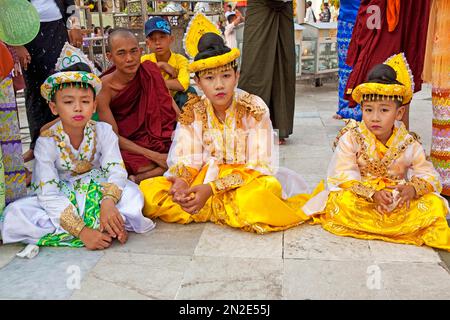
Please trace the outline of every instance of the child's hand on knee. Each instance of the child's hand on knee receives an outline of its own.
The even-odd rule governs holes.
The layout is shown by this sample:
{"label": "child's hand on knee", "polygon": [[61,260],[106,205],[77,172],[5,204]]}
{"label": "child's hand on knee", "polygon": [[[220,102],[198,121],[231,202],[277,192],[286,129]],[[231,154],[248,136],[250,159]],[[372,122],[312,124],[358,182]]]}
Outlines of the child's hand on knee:
{"label": "child's hand on knee", "polygon": [[187,191],[189,187],[188,183],[183,179],[176,177],[167,177],[167,181],[173,182],[168,194],[173,196],[173,201],[176,203],[181,204],[192,199],[189,197]]}
{"label": "child's hand on knee", "polygon": [[110,246],[112,239],[108,234],[86,227],[84,227],[80,233],[79,237],[80,239],[84,244],[87,249],[92,250],[102,250],[107,248]]}
{"label": "child's hand on knee", "polygon": [[208,184],[200,184],[202,185],[197,185],[191,188],[186,192],[191,196],[191,200],[183,202],[181,205],[183,210],[191,214],[195,214],[199,212],[204,206],[207,201],[213,193],[211,186]]}
{"label": "child's hand on knee", "polygon": [[381,190],[376,192],[375,192],[372,198],[373,199],[377,209],[380,213],[385,213],[389,212],[389,205],[393,203],[393,198],[392,193],[387,190]]}
{"label": "child's hand on knee", "polygon": [[100,231],[102,232],[106,231],[111,237],[116,238],[121,235],[125,232],[124,221],[120,213],[116,207],[114,201],[111,199],[105,199],[101,202],[100,215]]}
{"label": "child's hand on knee", "polygon": [[399,199],[398,207],[402,207],[405,203],[408,210],[410,207],[410,201],[414,199],[416,196],[416,191],[414,187],[408,184],[400,184],[389,188],[396,189],[399,193]]}

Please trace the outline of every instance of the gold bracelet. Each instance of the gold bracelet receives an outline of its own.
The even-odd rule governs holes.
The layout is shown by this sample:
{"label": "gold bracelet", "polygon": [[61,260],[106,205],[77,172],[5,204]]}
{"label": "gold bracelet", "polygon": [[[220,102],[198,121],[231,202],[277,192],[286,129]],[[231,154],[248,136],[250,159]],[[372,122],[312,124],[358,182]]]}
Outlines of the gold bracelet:
{"label": "gold bracelet", "polygon": [[241,175],[237,173],[233,173],[235,174],[230,174],[225,176],[225,177],[218,179],[214,181],[210,184],[213,190],[214,194],[234,188],[241,186],[244,182],[244,181]]}
{"label": "gold bracelet", "polygon": [[177,164],[169,169],[169,172],[176,177],[180,178],[184,180],[190,186],[195,177],[193,175],[188,168],[188,167],[182,164]]}
{"label": "gold bracelet", "polygon": [[432,186],[425,180],[424,179],[413,176],[410,182],[407,183],[407,185],[409,185],[413,187],[415,189],[416,193],[416,198],[418,198],[428,193],[432,192]]}
{"label": "gold bracelet", "polygon": [[373,188],[366,186],[359,182],[353,184],[350,189],[353,192],[358,196],[363,198],[370,202],[373,202],[373,198],[372,198],[376,191]]}
{"label": "gold bracelet", "polygon": [[111,199],[114,203],[115,204],[116,204],[120,201],[114,196],[109,194],[107,194],[102,197],[102,201],[107,199]]}
{"label": "gold bracelet", "polygon": [[116,205],[119,201],[120,201],[122,193],[122,191],[118,186],[113,183],[103,183],[101,184],[103,188],[102,191],[102,198],[109,197],[113,200]]}
{"label": "gold bracelet", "polygon": [[85,226],[85,224],[83,220],[79,216],[74,213],[72,204],[71,206],[70,204],[62,213],[60,217],[60,226],[70,234],[78,238],[82,230]]}

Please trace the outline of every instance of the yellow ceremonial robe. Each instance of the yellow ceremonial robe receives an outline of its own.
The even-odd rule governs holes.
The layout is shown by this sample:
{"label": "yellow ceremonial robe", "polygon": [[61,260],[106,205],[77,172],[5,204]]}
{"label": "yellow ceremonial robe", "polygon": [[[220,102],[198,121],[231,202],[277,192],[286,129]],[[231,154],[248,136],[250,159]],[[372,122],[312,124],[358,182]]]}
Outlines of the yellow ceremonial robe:
{"label": "yellow ceremonial robe", "polygon": [[[426,157],[423,147],[406,129],[402,122],[396,122],[393,134],[385,146],[370,132],[363,122],[351,121],[342,131],[327,173],[327,189],[310,200],[303,208],[305,213],[312,216],[315,223],[321,223],[323,228],[337,235],[354,237],[364,239],[377,239],[405,244],[424,245],[450,250],[450,230],[447,223],[448,202],[439,195],[441,188],[438,174]],[[418,197],[411,201],[409,209],[405,206],[397,207],[387,214],[382,214],[376,210],[376,206],[370,198],[374,191],[378,191],[390,186],[410,182],[414,187]]]}
{"label": "yellow ceremonial robe", "polygon": [[[268,108],[261,98],[241,90],[236,90],[233,104],[226,112],[226,117],[223,123],[217,118],[210,102],[206,97],[198,98],[191,98],[183,108],[168,157],[169,170],[164,175],[183,177],[193,186],[200,184],[219,181],[220,189],[215,191],[198,214],[188,214],[176,203],[172,202],[172,197],[168,194],[171,184],[164,176],[141,181],[140,187],[145,199],[144,215],[154,218],[158,217],[164,221],[177,223],[204,222],[208,221],[262,234],[267,232],[283,230],[297,225],[309,219],[303,212],[301,208],[311,196],[301,192],[283,200],[283,187],[279,180],[273,175],[277,156],[274,150],[273,131]],[[289,180],[299,178],[291,173]]]}

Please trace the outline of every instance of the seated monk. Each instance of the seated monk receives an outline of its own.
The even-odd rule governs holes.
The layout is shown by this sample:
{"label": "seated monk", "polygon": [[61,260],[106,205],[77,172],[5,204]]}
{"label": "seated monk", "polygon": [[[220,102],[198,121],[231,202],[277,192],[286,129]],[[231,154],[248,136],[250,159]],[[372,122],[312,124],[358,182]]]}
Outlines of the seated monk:
{"label": "seated monk", "polygon": [[177,112],[177,107],[166,86],[163,78],[157,65],[149,61],[140,64],[141,49],[139,48],[138,41],[134,34],[127,30],[120,29],[111,33],[108,41],[109,49],[108,58],[115,64],[101,76],[103,87],[98,97],[98,112],[99,120],[111,124],[114,130],[119,136],[119,143],[121,151],[130,179],[138,183],[144,179],[162,175],[167,169],[166,159],[171,143],[171,137],[175,127]]}

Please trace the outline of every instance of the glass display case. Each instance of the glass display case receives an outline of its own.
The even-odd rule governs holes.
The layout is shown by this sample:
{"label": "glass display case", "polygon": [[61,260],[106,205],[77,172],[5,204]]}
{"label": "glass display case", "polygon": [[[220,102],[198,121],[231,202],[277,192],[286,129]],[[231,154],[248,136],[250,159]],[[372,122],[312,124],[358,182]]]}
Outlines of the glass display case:
{"label": "glass display case", "polygon": [[296,73],[296,77],[300,77],[302,72],[302,62],[301,64],[302,50],[303,46],[302,45],[302,40],[304,27],[296,23],[294,23],[295,44],[296,68],[295,66]]}
{"label": "glass display case", "polygon": [[303,28],[304,26],[302,43],[301,68],[302,74],[317,75],[332,73],[337,73],[338,69],[337,36],[337,22],[332,22],[330,23],[302,23]]}

